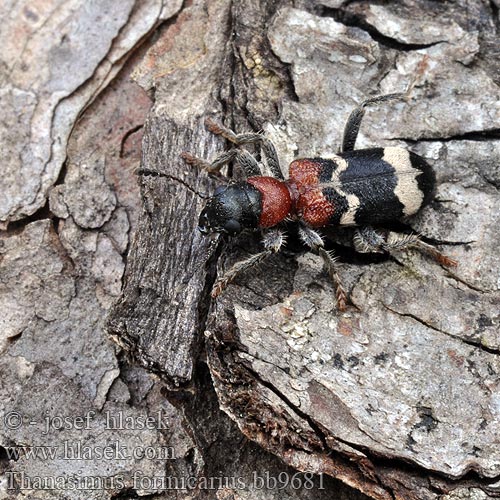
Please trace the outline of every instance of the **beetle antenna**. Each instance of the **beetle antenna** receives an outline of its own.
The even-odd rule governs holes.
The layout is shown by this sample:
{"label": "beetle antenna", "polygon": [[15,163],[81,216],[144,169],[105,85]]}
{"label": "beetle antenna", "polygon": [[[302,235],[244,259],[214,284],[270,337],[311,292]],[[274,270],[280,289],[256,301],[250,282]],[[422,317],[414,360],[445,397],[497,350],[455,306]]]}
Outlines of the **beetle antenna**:
{"label": "beetle antenna", "polygon": [[209,199],[210,197],[209,193],[204,193],[197,190],[185,181],[177,177],[165,173],[143,168],[140,168],[135,171],[136,175],[144,176],[148,176],[163,177],[173,180],[182,184],[192,192],[198,196],[203,199]]}

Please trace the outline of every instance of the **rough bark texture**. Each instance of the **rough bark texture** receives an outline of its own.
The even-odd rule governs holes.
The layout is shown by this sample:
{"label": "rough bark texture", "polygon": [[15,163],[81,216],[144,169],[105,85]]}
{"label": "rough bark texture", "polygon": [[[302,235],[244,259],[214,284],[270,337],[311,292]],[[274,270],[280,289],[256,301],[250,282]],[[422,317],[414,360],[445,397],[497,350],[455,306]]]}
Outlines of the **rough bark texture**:
{"label": "rough bark texture", "polygon": [[[500,318],[499,194],[500,182],[500,104],[499,5],[485,0],[377,2],[358,1],[258,0],[72,2],[4,2],[1,8],[0,94],[4,110],[0,135],[4,166],[0,190],[0,280],[1,466],[0,498],[92,498],[321,499],[483,499],[500,495]],[[276,144],[283,165],[293,158],[337,152],[348,111],[368,96],[403,90],[414,82],[410,101],[383,105],[367,113],[357,147],[402,145],[427,158],[435,167],[439,185],[435,200],[410,225],[461,263],[451,272],[413,251],[390,256],[364,256],[352,250],[349,231],[329,231],[329,245],[340,257],[340,273],[355,307],[340,315],[333,306],[333,290],[317,256],[303,251],[291,226],[287,249],[238,279],[215,303],[208,296],[217,273],[260,247],[258,234],[231,241],[203,238],[195,229],[205,195],[222,182],[184,164],[179,155],[184,150],[209,159],[228,146],[205,130],[204,119],[210,116],[239,131],[263,130]],[[150,429],[112,429],[108,424],[109,416],[135,421],[150,416],[157,423]],[[10,456],[21,446],[57,446],[55,457]],[[176,489],[139,478],[195,478],[198,488]],[[70,488],[71,478],[101,477],[101,487],[84,490]],[[80,444],[95,452],[86,459],[69,459],[62,449]],[[27,483],[37,477],[61,478],[62,487],[50,490]],[[130,454],[144,448],[170,450],[170,456],[151,459]],[[114,443],[128,453],[98,459],[95,450]],[[76,428],[75,421],[93,412],[89,428]],[[135,175],[138,166],[163,175]],[[236,178],[242,174],[234,164],[228,174]],[[57,417],[66,418],[63,430],[57,428]],[[56,420],[47,430],[45,416]],[[262,489],[257,478],[270,478]]]}

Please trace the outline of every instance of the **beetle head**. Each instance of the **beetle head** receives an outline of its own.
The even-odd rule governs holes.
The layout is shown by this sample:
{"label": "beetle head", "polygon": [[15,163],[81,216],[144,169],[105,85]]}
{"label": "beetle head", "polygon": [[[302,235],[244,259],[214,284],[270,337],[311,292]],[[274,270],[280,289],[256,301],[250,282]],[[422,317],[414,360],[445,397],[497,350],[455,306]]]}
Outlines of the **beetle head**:
{"label": "beetle head", "polygon": [[215,232],[225,233],[231,236],[235,236],[245,229],[252,229],[258,227],[261,210],[261,194],[256,188],[246,182],[242,182],[219,187],[215,191],[200,214],[198,228],[204,234],[209,234]]}

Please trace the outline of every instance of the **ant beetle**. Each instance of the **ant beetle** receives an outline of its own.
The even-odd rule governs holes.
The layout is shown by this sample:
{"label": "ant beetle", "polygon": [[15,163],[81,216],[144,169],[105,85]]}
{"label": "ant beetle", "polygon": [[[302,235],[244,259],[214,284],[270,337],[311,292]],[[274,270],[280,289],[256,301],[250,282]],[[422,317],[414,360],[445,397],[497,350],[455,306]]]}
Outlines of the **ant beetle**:
{"label": "ant beetle", "polygon": [[402,234],[375,229],[371,226],[405,219],[415,214],[432,199],[435,187],[435,175],[431,166],[421,157],[400,147],[375,148],[354,150],[355,144],[365,109],[369,105],[407,96],[399,93],[375,97],[364,101],[351,113],[345,126],[341,152],[320,158],[303,158],[294,160],[289,167],[289,175],[286,181],[280,167],[275,147],[269,139],[258,133],[238,134],[208,119],[207,126],[212,133],[220,135],[235,145],[259,144],[272,176],[264,176],[257,160],[247,151],[235,147],[219,155],[211,163],[183,152],[184,161],[212,173],[218,172],[225,163],[235,160],[244,170],[247,180],[218,187],[199,216],[199,230],[204,234],[218,232],[234,236],[246,229],[264,229],[263,251],[233,265],[215,284],[211,296],[216,298],[236,275],[260,262],[267,256],[280,250],[286,238],[280,225],[285,219],[298,221],[300,238],[311,249],[320,255],[336,289],[337,306],[341,310],[346,310],[347,298],[336,269],[335,258],[331,251],[325,250],[323,238],[317,230],[327,226],[358,226],[354,237],[355,249],[361,252],[380,252],[415,247],[429,254],[444,266],[456,266],[456,262],[413,234]]}

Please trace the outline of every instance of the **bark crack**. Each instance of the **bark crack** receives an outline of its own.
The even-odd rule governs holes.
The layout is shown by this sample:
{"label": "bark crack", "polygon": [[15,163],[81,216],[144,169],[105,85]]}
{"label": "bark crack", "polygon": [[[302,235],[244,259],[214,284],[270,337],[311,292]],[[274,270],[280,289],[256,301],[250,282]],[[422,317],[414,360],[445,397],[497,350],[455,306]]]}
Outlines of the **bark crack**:
{"label": "bark crack", "polygon": [[380,32],[376,27],[369,23],[363,16],[347,11],[342,8],[330,8],[324,7],[321,14],[324,17],[331,17],[337,22],[349,27],[354,27],[362,30],[369,34],[372,39],[381,45],[387,48],[403,52],[407,52],[416,51],[432,47],[442,43],[448,43],[447,40],[438,40],[433,42],[417,44],[401,42]]}
{"label": "bark crack", "polygon": [[418,322],[424,326],[442,334],[471,346],[472,347],[477,348],[487,353],[496,355],[500,354],[500,349],[496,349],[485,346],[479,342],[470,339],[466,339],[460,336],[451,333],[441,329],[432,324],[427,322],[418,316],[411,313],[403,313],[392,308],[388,306],[384,303],[382,303],[385,308],[393,313],[398,315],[402,317],[408,317],[413,319]]}
{"label": "bark crack", "polygon": [[468,288],[472,290],[483,294],[487,294],[491,292],[488,291],[475,286],[469,283],[465,280],[454,274],[448,269],[447,268],[448,273],[448,277],[449,277],[460,283],[464,285]]}
{"label": "bark crack", "polygon": [[133,127],[125,132],[125,133],[121,138],[120,145],[119,158],[123,158],[124,156],[125,148],[125,144],[126,142],[129,138],[131,136],[140,130],[144,128],[144,124],[140,124],[134,127]]}

